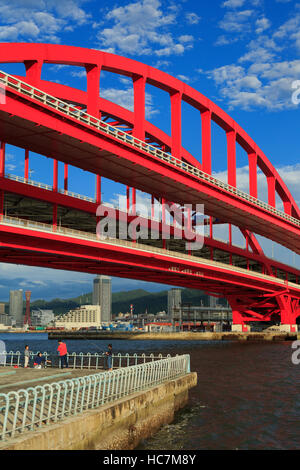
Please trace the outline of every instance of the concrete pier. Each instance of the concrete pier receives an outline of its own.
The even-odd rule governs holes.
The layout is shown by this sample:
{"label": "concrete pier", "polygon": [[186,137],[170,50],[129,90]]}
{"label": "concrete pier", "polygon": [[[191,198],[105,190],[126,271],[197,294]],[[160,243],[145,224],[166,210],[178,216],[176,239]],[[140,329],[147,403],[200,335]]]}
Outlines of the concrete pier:
{"label": "concrete pier", "polygon": [[101,370],[77,369],[70,369],[49,368],[43,369],[25,368],[21,367],[16,369],[13,367],[4,367],[0,369],[0,393],[7,393],[11,391],[16,391],[21,389],[25,389],[29,387],[33,387],[47,383],[57,382],[63,380],[70,379],[90,375],[93,373],[101,372]]}
{"label": "concrete pier", "polygon": [[[179,378],[172,380],[138,393],[130,395],[119,400],[82,413],[53,424],[46,425],[37,431],[27,431],[16,437],[8,439],[0,443],[0,450],[101,450],[124,449],[128,450],[136,448],[140,441],[153,435],[162,425],[172,422],[176,411],[185,406],[188,401],[188,392],[190,388],[195,386],[197,382],[197,373],[189,373]],[[85,372],[77,370],[73,373]]]}
{"label": "concrete pier", "polygon": [[49,333],[48,338],[51,339],[61,339],[66,340],[71,339],[112,340],[184,340],[211,341],[215,340],[248,341],[292,341],[300,339],[300,333],[290,333],[282,331],[250,332],[194,332],[190,331],[178,332],[161,332],[157,333],[137,332],[98,332],[92,333],[66,332]]}

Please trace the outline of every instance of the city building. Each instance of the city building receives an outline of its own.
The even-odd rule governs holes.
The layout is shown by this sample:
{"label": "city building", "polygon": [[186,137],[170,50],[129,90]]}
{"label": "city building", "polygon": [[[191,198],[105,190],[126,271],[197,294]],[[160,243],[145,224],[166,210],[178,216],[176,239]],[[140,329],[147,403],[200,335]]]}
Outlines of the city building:
{"label": "city building", "polygon": [[4,327],[8,327],[12,325],[12,319],[9,314],[1,313],[0,316],[0,329]]}
{"label": "city building", "polygon": [[174,317],[174,309],[179,309],[181,304],[181,292],[182,290],[178,288],[172,288],[172,289],[168,291],[168,317],[171,319],[175,318]]}
{"label": "city building", "polygon": [[101,322],[111,322],[112,318],[112,306],[111,283],[111,278],[107,276],[99,275],[94,279],[93,286],[93,292],[92,301],[93,305],[101,305]]}
{"label": "city building", "polygon": [[67,329],[96,326],[96,327],[100,327],[101,323],[101,309],[100,305],[84,305],[68,312],[66,314],[59,316],[55,318],[55,327],[64,327]]}
{"label": "city building", "polygon": [[10,290],[10,291],[9,314],[15,322],[17,327],[22,327],[23,325],[24,320],[23,311],[23,291],[24,290],[21,289],[17,290]]}
{"label": "city building", "polygon": [[3,314],[5,314],[5,304],[4,302],[0,302],[0,315]]}
{"label": "city building", "polygon": [[53,310],[39,309],[31,311],[31,322],[32,326],[47,326],[54,322],[55,318],[55,316]]}

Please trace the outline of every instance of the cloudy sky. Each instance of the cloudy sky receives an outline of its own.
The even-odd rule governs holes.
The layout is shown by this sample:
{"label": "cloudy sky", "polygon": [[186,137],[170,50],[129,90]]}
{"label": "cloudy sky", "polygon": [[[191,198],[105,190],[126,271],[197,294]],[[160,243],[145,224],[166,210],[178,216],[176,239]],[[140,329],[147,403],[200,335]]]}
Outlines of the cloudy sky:
{"label": "cloudy sky", "polygon": [[[98,49],[132,58],[163,70],[187,83],[214,101],[234,118],[260,146],[284,179],[296,201],[300,203],[300,160],[299,152],[300,104],[293,102],[292,97],[296,87],[300,88],[300,2],[289,0],[217,0],[203,1],[181,0],[142,0],[138,1],[90,0],[0,0],[0,42],[34,42],[57,43]],[[93,277],[88,275],[0,264],[0,299],[7,300],[9,288],[32,288],[34,298],[68,297],[90,290]],[[106,72],[101,76],[100,95],[129,109],[133,108],[132,84],[128,79]],[[147,119],[170,134],[169,98],[166,93],[147,85],[146,91]],[[183,145],[197,157],[201,147],[199,136],[200,117],[184,103],[182,110],[183,118]],[[45,65],[41,77],[85,89],[85,78],[82,68]],[[224,180],[226,166],[225,137],[216,126],[213,130],[213,172]],[[70,169],[70,190],[94,196],[93,177],[76,169]],[[51,184],[49,162],[34,154],[29,161],[33,179]],[[7,171],[22,176],[24,171],[23,155],[18,148],[8,146]],[[299,267],[299,258],[275,245],[262,241],[267,253]],[[237,150],[239,189],[248,190],[247,161],[245,152]],[[124,187],[106,180],[103,186],[103,199],[109,201],[124,193]],[[113,279],[113,290],[142,287],[157,291],[162,286]],[[2,64],[1,68],[10,73],[24,74],[24,65]],[[266,180],[259,174],[259,198],[266,201]],[[60,182],[62,182],[62,166],[60,166]]]}

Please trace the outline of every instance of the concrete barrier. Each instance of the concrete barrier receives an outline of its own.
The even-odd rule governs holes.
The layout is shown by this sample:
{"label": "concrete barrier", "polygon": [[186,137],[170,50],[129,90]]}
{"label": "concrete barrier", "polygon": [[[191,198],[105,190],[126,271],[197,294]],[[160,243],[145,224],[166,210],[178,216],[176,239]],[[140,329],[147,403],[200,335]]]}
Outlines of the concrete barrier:
{"label": "concrete barrier", "polygon": [[0,450],[110,450],[114,449],[121,450],[135,449],[140,441],[151,436],[163,425],[173,421],[175,412],[186,405],[188,401],[188,390],[197,384],[197,374],[193,372],[179,378],[169,381],[145,391],[140,392],[114,402],[80,414],[62,421],[56,424],[48,425],[38,431],[28,431],[17,437],[3,441],[0,445]]}

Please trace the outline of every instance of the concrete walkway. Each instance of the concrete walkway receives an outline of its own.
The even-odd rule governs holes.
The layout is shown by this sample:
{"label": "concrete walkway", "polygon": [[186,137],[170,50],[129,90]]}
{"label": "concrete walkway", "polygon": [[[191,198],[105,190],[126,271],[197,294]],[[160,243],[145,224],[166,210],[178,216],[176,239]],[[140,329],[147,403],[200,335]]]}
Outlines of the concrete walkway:
{"label": "concrete walkway", "polygon": [[57,382],[62,380],[74,378],[98,373],[103,372],[103,369],[75,369],[67,368],[69,369],[52,368],[40,369],[28,368],[0,367],[0,393],[7,393],[11,391],[15,391],[29,387],[33,387],[47,383]]}

